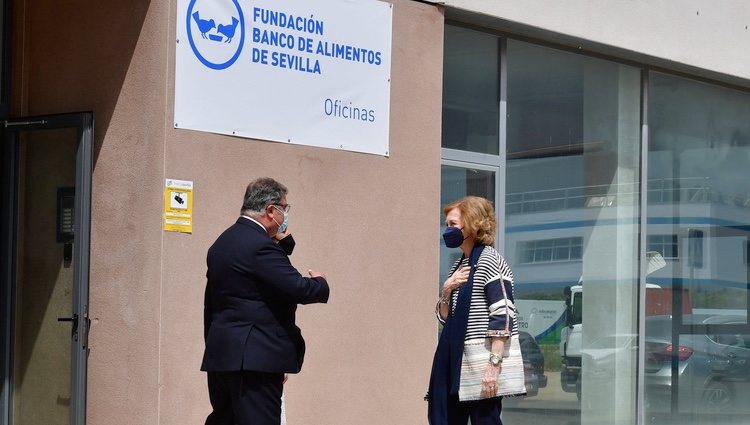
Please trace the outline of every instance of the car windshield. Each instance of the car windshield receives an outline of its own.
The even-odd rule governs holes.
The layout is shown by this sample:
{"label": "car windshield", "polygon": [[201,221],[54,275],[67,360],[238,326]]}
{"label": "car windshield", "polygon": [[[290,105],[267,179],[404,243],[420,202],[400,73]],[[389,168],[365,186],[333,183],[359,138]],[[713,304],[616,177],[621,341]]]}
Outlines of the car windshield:
{"label": "car windshield", "polygon": [[583,295],[582,292],[578,292],[573,295],[573,298],[571,308],[571,316],[569,320],[571,324],[582,324],[582,299]]}

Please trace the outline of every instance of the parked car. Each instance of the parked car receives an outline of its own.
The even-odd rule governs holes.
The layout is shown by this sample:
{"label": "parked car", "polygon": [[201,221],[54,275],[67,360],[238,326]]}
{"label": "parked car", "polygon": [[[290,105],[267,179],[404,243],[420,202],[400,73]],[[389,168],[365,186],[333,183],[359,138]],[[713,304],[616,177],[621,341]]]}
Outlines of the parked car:
{"label": "parked car", "polygon": [[[730,413],[750,413],[746,395],[750,393],[750,336],[738,326],[735,331],[713,332],[710,326],[697,328],[700,333],[679,334],[679,347],[673,347],[672,340],[673,327],[672,316],[655,316],[646,318],[646,353],[645,374],[646,398],[654,411],[671,411],[672,375],[673,360],[677,369],[677,386],[674,390],[677,395],[677,412]],[[684,315],[683,324],[718,325],[741,325],[746,329],[748,319],[744,316],[722,315]]]}
{"label": "parked car", "polygon": [[[581,350],[581,356],[584,373],[579,374],[575,383],[576,393],[578,401],[582,401],[582,378],[595,388],[608,388],[617,380],[618,363],[623,361],[636,364],[638,344],[637,334],[617,334],[608,335],[598,338],[587,344]],[[632,383],[636,380],[635,368],[631,372]]]}
{"label": "parked car", "polygon": [[519,332],[519,339],[524,365],[525,382],[527,391],[527,396],[533,396],[537,395],[540,388],[546,387],[547,383],[547,376],[545,375],[544,356],[538,344],[533,336],[526,332]]}

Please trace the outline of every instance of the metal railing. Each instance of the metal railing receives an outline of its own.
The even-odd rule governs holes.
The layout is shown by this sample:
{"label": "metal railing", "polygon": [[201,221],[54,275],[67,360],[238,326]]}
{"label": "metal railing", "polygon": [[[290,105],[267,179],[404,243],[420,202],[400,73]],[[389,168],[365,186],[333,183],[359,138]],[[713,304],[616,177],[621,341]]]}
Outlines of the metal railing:
{"label": "metal railing", "polygon": [[[599,207],[617,205],[632,205],[638,201],[638,182],[612,185],[594,185],[544,190],[510,193],[506,194],[506,214],[516,214],[555,211],[591,207]],[[750,208],[750,195],[734,195],[728,198],[722,196],[721,192],[713,188],[709,177],[693,177],[687,178],[649,180],[647,184],[648,192],[648,202],[656,204],[667,203],[726,203]]]}

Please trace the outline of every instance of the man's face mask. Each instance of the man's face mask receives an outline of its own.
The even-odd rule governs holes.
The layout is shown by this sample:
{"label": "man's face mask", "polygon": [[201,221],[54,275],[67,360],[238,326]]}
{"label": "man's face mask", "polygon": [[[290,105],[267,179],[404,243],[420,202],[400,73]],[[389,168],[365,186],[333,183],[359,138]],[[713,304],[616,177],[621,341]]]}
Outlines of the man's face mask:
{"label": "man's face mask", "polygon": [[288,226],[289,213],[286,211],[275,205],[273,207],[283,213],[283,220],[281,224],[280,224],[274,219],[273,219],[275,223],[279,226],[277,233],[284,233],[286,230]]}

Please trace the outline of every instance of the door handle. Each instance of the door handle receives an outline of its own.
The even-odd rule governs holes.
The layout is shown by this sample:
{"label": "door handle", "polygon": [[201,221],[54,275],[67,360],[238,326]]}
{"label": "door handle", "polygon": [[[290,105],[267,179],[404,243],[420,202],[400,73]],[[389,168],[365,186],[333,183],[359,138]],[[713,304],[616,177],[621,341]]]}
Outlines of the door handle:
{"label": "door handle", "polygon": [[79,318],[78,314],[73,314],[73,317],[58,317],[57,320],[59,322],[72,322],[72,332],[71,337],[75,340],[77,340],[78,332],[78,324]]}
{"label": "door handle", "polygon": [[74,324],[76,324],[78,320],[78,315],[74,313],[73,317],[61,317],[57,318],[57,321],[62,322],[74,322]]}

